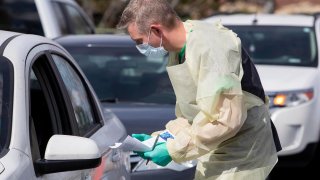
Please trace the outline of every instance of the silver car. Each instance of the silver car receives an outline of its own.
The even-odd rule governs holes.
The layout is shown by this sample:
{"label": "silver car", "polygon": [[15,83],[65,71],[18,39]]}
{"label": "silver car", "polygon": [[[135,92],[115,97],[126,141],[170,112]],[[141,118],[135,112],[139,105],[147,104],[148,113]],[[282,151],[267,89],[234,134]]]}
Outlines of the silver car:
{"label": "silver car", "polygon": [[46,38],[40,36],[21,34],[5,31],[0,31],[0,179],[90,179],[123,180],[130,179],[129,173],[130,167],[129,154],[120,150],[113,150],[108,147],[124,139],[127,135],[125,128],[116,116],[109,110],[102,111],[100,103],[88,81],[73,58],[59,45]]}

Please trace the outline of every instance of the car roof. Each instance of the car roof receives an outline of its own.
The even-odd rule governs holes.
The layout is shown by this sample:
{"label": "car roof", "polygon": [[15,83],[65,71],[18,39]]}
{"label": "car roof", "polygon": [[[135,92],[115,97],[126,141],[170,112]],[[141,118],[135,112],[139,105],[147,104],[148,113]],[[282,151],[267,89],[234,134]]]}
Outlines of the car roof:
{"label": "car roof", "polygon": [[[292,15],[271,14],[233,14],[231,15],[217,15],[204,19],[206,21],[217,21],[221,20],[221,23],[225,25],[251,25],[256,24],[254,25],[271,26],[295,26],[312,27],[314,24],[315,17],[310,15],[296,15],[290,14]],[[257,22],[253,23],[255,19],[256,21]]]}
{"label": "car roof", "polygon": [[93,46],[102,47],[133,47],[135,46],[135,42],[131,39],[129,35],[121,34],[93,34],[89,35],[70,35],[64,36],[54,39],[54,40],[60,44],[65,47],[95,47]]}
{"label": "car roof", "polygon": [[25,58],[28,54],[31,49],[38,45],[43,44],[50,44],[59,47],[60,49],[64,49],[59,44],[55,42],[50,39],[38,35],[28,34],[19,33],[8,31],[4,31],[0,30],[0,55],[2,55],[8,58],[9,60],[13,62],[24,63]]}

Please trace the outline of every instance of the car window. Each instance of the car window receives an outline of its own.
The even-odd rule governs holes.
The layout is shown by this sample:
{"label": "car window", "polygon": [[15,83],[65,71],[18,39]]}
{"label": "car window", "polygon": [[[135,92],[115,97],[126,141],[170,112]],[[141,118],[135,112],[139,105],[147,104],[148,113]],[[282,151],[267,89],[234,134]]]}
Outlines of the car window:
{"label": "car window", "polygon": [[30,108],[30,120],[31,128],[29,129],[35,128],[31,131],[32,151],[33,159],[35,160],[38,158],[44,158],[44,155],[47,143],[52,135],[57,134],[73,134],[71,126],[71,120],[72,118],[68,112],[67,103],[66,104],[67,99],[63,97],[61,85],[59,87],[58,81],[56,77],[53,72],[52,68],[46,55],[43,55],[36,59],[32,66],[29,78]]}
{"label": "car window", "polygon": [[8,146],[10,141],[11,123],[13,97],[12,99],[13,91],[13,69],[12,64],[8,61],[0,58],[0,158],[2,155],[2,153],[4,149],[9,147]]}
{"label": "car window", "polygon": [[[3,87],[4,89],[3,84],[3,72],[0,71],[0,116],[2,121],[2,102],[3,100],[2,101],[3,97]],[[0,130],[1,132],[1,128],[0,126]]]}
{"label": "car window", "polygon": [[175,104],[175,96],[168,76],[166,70],[167,58],[150,58],[140,54],[134,46],[126,47],[128,46],[120,47],[103,47],[95,46],[88,48],[67,47],[66,47],[76,60],[85,73],[96,92],[100,100],[110,102],[118,101],[151,103],[164,104]]}
{"label": "car window", "polygon": [[3,30],[12,31],[31,34],[44,35],[43,29],[41,24],[40,19],[34,0],[3,0],[1,1],[0,2],[0,29]]}
{"label": "car window", "polygon": [[71,34],[70,30],[68,30],[68,28],[65,16],[64,17],[63,10],[61,8],[60,3],[56,2],[51,2],[52,6],[57,18],[57,22],[59,23],[59,26],[61,34],[65,35],[67,34]]}
{"label": "car window", "polygon": [[3,91],[3,75],[1,71],[0,74],[0,118],[2,115],[2,105]]}
{"label": "car window", "polygon": [[70,97],[76,118],[80,134],[80,135],[84,135],[85,134],[94,127],[99,123],[94,119],[93,109],[90,102],[89,96],[83,83],[81,79],[71,65],[63,58],[57,55],[52,55],[54,62],[56,65],[66,87]]}
{"label": "car window", "polygon": [[65,14],[67,18],[67,22],[72,33],[77,34],[91,34],[92,32],[91,28],[85,20],[85,19],[76,7],[73,6],[65,3],[60,3],[60,4],[64,9],[66,14]]}
{"label": "car window", "polygon": [[229,26],[241,39],[244,47],[252,58],[255,64],[283,65],[300,66],[317,66],[317,49],[315,33],[313,28],[307,27],[271,26]]}

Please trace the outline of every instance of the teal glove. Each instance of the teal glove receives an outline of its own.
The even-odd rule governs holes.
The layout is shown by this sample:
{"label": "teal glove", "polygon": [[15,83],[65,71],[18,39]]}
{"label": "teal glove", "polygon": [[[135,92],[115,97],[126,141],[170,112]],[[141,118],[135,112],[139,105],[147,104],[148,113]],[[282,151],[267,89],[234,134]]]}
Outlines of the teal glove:
{"label": "teal glove", "polygon": [[[145,134],[132,134],[132,138],[133,137],[139,140],[140,141],[144,141],[151,138],[152,136]],[[146,159],[148,159],[144,156],[144,152],[140,152],[134,151],[134,153],[137,153],[141,158]]]}
{"label": "teal glove", "polygon": [[139,140],[140,141],[144,141],[151,138],[152,136],[145,134],[132,134],[132,138],[133,137]]}
{"label": "teal glove", "polygon": [[171,158],[167,149],[166,143],[159,143],[161,144],[157,144],[153,151],[146,152],[144,153],[144,157],[151,160],[155,163],[161,166],[166,166],[168,163],[172,161],[172,158]]}

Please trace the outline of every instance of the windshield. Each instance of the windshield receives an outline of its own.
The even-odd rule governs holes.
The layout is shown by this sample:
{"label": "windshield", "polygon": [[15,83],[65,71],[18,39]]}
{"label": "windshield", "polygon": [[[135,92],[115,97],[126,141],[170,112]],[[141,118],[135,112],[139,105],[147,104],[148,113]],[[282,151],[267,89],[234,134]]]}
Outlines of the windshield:
{"label": "windshield", "polygon": [[2,155],[2,150],[8,146],[9,142],[10,132],[11,126],[10,126],[12,111],[12,87],[13,83],[12,78],[13,77],[12,73],[13,73],[11,64],[9,64],[9,62],[5,60],[0,57],[0,158]]}
{"label": "windshield", "polygon": [[0,3],[0,29],[3,30],[12,31],[31,34],[44,35],[44,34],[37,9],[34,0],[1,0]]}
{"label": "windshield", "polygon": [[247,51],[253,60],[255,64],[279,65],[300,66],[317,66],[317,50],[315,33],[313,28],[307,27],[300,27],[278,26],[227,26],[231,29],[240,37],[243,46]]}
{"label": "windshield", "polygon": [[166,58],[149,58],[139,53],[135,46],[128,47],[100,47],[78,48],[66,48],[78,62],[80,66],[89,80],[101,101],[110,102],[125,101],[130,102],[165,104],[174,104],[176,100],[169,78],[166,71],[166,66],[167,62]]}

